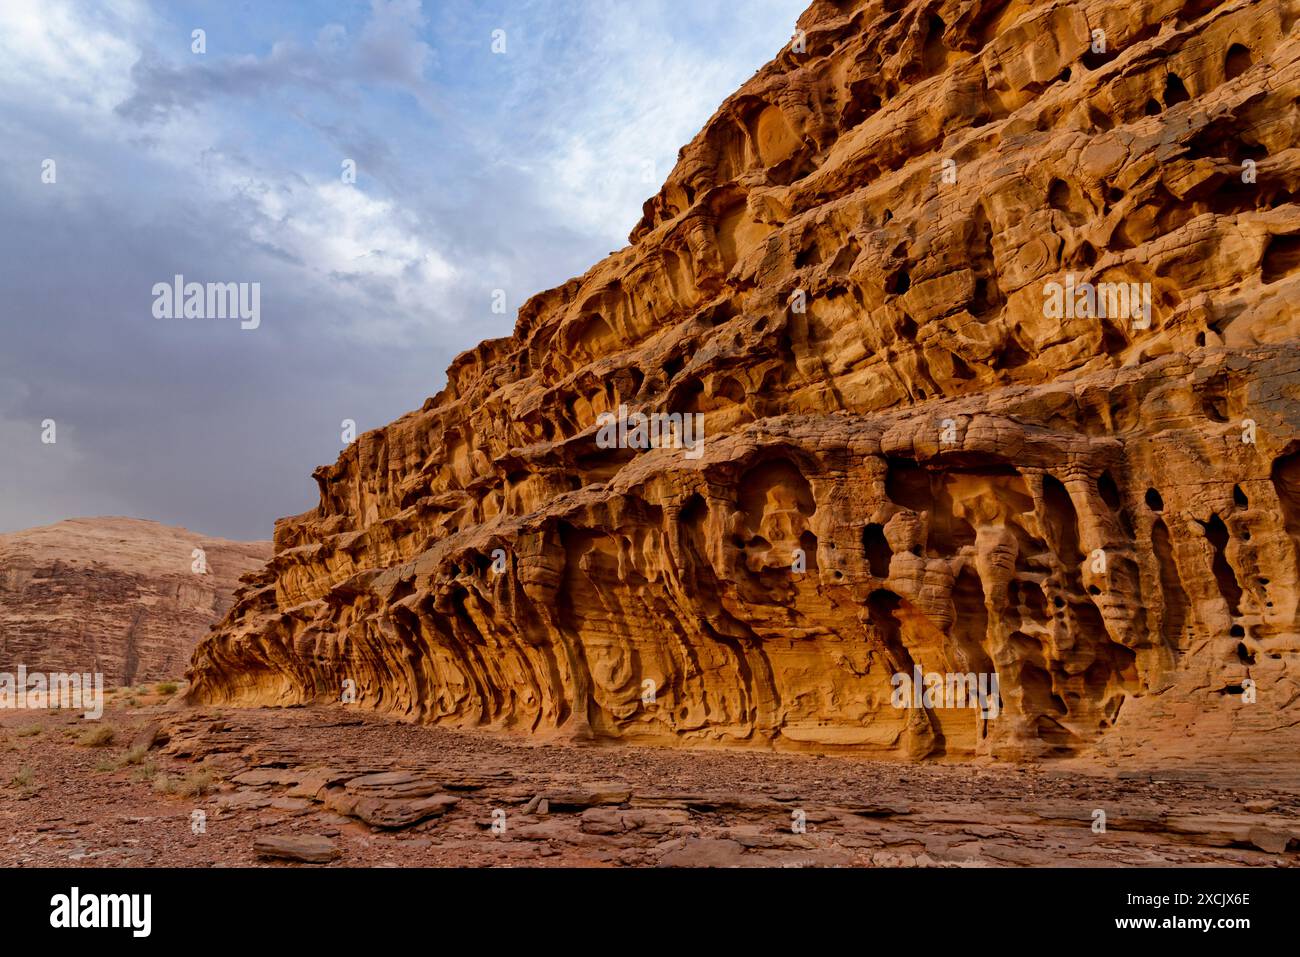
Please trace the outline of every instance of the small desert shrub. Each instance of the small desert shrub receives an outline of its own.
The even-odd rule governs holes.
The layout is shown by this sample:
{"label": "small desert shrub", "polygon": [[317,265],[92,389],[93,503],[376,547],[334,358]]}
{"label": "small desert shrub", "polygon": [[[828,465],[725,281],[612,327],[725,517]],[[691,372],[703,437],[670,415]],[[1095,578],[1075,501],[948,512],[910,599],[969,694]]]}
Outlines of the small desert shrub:
{"label": "small desert shrub", "polygon": [[21,788],[28,788],[32,785],[34,777],[32,768],[24,766],[13,776],[9,782],[11,786]]}
{"label": "small desert shrub", "polygon": [[160,695],[174,695],[178,689],[178,685],[174,682],[162,682],[157,685],[155,691]]}
{"label": "small desert shrub", "polygon": [[109,725],[101,725],[85,732],[79,739],[79,743],[91,747],[105,747],[111,744],[116,734],[115,729]]}
{"label": "small desert shrub", "polygon": [[18,737],[26,737],[38,735],[42,733],[42,726],[38,724],[32,724],[19,729],[16,733]]}
{"label": "small desert shrub", "polygon": [[143,782],[151,782],[156,780],[158,774],[158,770],[155,762],[151,760],[143,763],[136,771],[136,780]]}
{"label": "small desert shrub", "polygon": [[175,792],[186,797],[201,797],[213,790],[216,782],[215,776],[206,769],[199,769],[188,774],[180,781]]}
{"label": "small desert shrub", "polygon": [[96,771],[117,771],[129,766],[140,765],[143,761],[147,753],[147,748],[138,747],[129,750],[114,758],[105,758],[96,765]]}
{"label": "small desert shrub", "polygon": [[209,771],[205,769],[199,769],[191,772],[182,777],[159,775],[153,780],[153,788],[158,793],[178,795],[184,797],[202,797],[214,789],[216,782],[215,776]]}
{"label": "small desert shrub", "polygon": [[138,700],[133,696],[125,699],[125,705],[130,708],[138,707]]}

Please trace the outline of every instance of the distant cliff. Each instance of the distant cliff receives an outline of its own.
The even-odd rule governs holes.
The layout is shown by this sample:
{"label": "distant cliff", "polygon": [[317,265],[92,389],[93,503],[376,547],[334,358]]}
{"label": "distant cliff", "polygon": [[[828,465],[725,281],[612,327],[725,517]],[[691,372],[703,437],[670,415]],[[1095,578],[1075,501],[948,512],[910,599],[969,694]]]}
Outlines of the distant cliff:
{"label": "distant cliff", "polygon": [[147,521],[115,517],[78,519],[0,535],[0,671],[13,673],[21,663],[30,671],[103,671],[108,687],[183,675],[191,650],[228,608],[239,576],[261,566],[271,554],[270,542],[238,542],[216,539]]}

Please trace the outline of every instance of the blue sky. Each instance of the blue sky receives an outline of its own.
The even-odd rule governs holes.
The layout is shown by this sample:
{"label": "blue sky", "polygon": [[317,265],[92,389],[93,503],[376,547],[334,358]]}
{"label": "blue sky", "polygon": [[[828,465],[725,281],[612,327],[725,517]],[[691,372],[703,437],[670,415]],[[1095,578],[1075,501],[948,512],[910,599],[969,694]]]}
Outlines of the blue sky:
{"label": "blue sky", "polygon": [[[362,0],[356,2],[83,0],[3,0],[0,9],[0,531],[85,515],[129,514],[231,538],[269,537],[274,519],[315,505],[311,469],[338,457],[344,418],[364,431],[389,422],[439,390],[453,356],[485,338],[510,334],[518,305],[618,249],[685,145],[723,99],[788,42],[805,0],[591,2]],[[177,273],[198,282],[259,282],[262,325],[250,331],[228,321],[154,319],[152,287]],[[57,422],[57,443],[40,442],[45,419]],[[492,313],[492,294],[505,291],[507,314]],[[195,29],[205,30],[206,53],[192,52]],[[343,182],[342,163],[356,162],[356,184]],[[505,53],[492,53],[494,31],[504,31]],[[53,159],[54,183],[41,181],[44,162]]]}

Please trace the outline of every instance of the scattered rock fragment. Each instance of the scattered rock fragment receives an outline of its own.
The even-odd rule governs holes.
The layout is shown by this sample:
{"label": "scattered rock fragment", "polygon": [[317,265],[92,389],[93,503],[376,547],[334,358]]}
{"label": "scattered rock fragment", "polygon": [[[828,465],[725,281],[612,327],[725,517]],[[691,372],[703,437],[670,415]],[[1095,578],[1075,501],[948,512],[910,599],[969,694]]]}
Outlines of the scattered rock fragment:
{"label": "scattered rock fragment", "polygon": [[578,788],[549,791],[541,798],[548,803],[548,810],[565,811],[572,811],[600,805],[615,805],[627,802],[631,796],[632,790],[616,786],[588,786]]}
{"label": "scattered rock fragment", "polygon": [[254,851],[259,856],[278,859],[299,861],[305,863],[328,863],[339,858],[341,853],[334,841],[324,836],[310,835],[265,835],[257,839],[254,844]]}
{"label": "scattered rock fragment", "polygon": [[688,837],[676,848],[665,853],[659,860],[658,867],[740,867],[745,863],[745,848],[738,842],[730,839]]}
{"label": "scattered rock fragment", "polygon": [[130,750],[147,751],[155,747],[165,745],[170,737],[163,731],[161,722],[153,721],[145,724],[132,738],[129,746]]}

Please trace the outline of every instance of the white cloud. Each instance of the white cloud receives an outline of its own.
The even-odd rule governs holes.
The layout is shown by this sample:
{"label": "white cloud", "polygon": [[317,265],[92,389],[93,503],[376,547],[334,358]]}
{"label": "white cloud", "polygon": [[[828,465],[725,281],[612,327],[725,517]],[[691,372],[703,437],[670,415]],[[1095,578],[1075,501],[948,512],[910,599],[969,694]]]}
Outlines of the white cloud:
{"label": "white cloud", "polygon": [[146,14],[138,0],[111,0],[95,5],[74,4],[68,0],[5,0],[0,5],[0,94],[12,101],[36,99],[49,108],[79,113],[106,113],[131,92],[131,67],[139,57],[139,49],[127,38],[137,31]]}
{"label": "white cloud", "polygon": [[[230,144],[245,138],[228,99],[210,94],[206,86],[291,82],[325,71],[314,52],[298,50],[292,43],[276,43],[265,59],[244,55],[174,67],[155,62],[142,74],[137,66],[157,25],[134,0],[115,0],[97,10],[56,0],[3,0],[0,9],[0,96],[76,125],[77,138],[52,141],[18,122],[12,133],[54,150],[60,169],[59,199],[95,197],[108,202],[125,186],[118,164],[134,153],[137,172],[152,165],[149,204],[180,206],[226,220],[233,209],[250,245],[241,268],[260,275],[200,277],[216,281],[256,281],[271,270],[300,289],[314,283],[322,295],[351,299],[356,320],[332,329],[343,335],[395,335],[403,324],[430,321],[429,305],[447,297],[458,275],[442,253],[432,246],[421,223],[392,201],[367,195],[362,186],[308,176],[253,150],[251,157],[232,152]],[[328,25],[317,33],[317,48],[343,55],[359,74],[369,72],[379,82],[400,86],[418,97],[429,95],[422,75],[433,53],[416,35],[423,21],[418,0],[373,0],[372,14],[354,43],[340,25]],[[140,76],[186,76],[193,109],[142,110],[156,121],[143,128],[117,108],[139,95]],[[9,175],[35,178],[36,167]]]}
{"label": "white cloud", "polygon": [[232,195],[241,195],[255,202],[258,215],[249,229],[250,238],[298,262],[321,282],[341,280],[348,284],[340,292],[358,293],[377,283],[387,284],[400,315],[372,315],[365,309],[359,318],[371,332],[383,319],[422,322],[430,320],[430,305],[446,299],[458,278],[458,272],[423,236],[418,222],[391,202],[369,196],[353,185],[330,181],[310,183],[289,179],[276,183],[245,180],[228,174],[223,187]]}
{"label": "white cloud", "polygon": [[[582,81],[549,107],[549,149],[529,165],[559,215],[570,217],[583,228],[621,244],[640,216],[642,204],[658,190],[675,164],[678,150],[697,134],[722,101],[788,40],[805,0],[758,0],[745,6],[746,30],[741,34],[729,23],[736,10],[729,4],[714,11],[715,31],[685,43],[676,22],[680,11],[672,1],[631,5],[587,4],[581,18],[600,53],[582,63]],[[543,87],[543,79],[526,73],[518,80],[522,87]]]}

